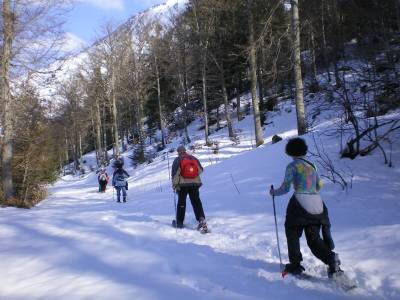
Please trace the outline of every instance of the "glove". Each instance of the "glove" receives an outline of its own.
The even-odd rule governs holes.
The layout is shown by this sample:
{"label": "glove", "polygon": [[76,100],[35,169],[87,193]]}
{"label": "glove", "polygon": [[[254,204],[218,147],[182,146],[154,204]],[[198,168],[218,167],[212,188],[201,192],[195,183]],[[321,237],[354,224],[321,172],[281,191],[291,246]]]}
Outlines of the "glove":
{"label": "glove", "polygon": [[271,186],[271,188],[269,192],[271,196],[274,196],[274,190]]}

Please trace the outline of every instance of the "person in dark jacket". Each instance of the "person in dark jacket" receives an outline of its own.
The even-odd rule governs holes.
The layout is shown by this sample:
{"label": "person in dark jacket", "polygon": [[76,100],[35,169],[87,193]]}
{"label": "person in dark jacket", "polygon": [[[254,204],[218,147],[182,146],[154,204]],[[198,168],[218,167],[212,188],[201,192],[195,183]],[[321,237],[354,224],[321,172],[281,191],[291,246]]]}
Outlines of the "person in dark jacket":
{"label": "person in dark jacket", "polygon": [[181,145],[177,148],[178,156],[173,162],[171,174],[172,182],[172,186],[174,190],[178,195],[177,211],[176,216],[176,226],[182,229],[184,221],[186,208],[186,199],[188,194],[190,199],[195,214],[196,220],[199,222],[198,229],[203,232],[208,232],[203,206],[199,196],[199,189],[202,184],[200,176],[203,170],[203,168],[199,160],[195,157],[187,153],[185,147]]}
{"label": "person in dark jacket", "polygon": [[130,175],[123,169],[123,165],[122,163],[118,163],[115,165],[116,169],[113,174],[112,183],[113,187],[116,189],[117,193],[117,202],[121,202],[120,199],[121,193],[122,191],[123,198],[123,202],[126,202],[127,194],[126,192],[127,188],[127,180],[126,180]]}
{"label": "person in dark jacket", "polygon": [[[287,167],[284,180],[281,186],[277,189],[271,189],[270,194],[276,196],[280,196],[289,192],[291,184],[293,185],[295,192],[291,198],[287,207],[285,225],[285,230],[288,246],[289,264],[286,264],[284,272],[295,274],[301,274],[305,268],[301,265],[302,257],[300,249],[300,238],[304,230],[308,246],[314,255],[328,266],[328,276],[331,277],[344,273],[339,267],[340,261],[337,253],[333,252],[334,244],[330,232],[330,222],[327,209],[320,196],[319,191],[322,186],[322,182],[319,177],[316,168],[313,163],[305,159],[308,148],[304,140],[300,138],[294,138],[289,140],[286,146],[286,153],[294,159]],[[323,238],[319,235],[322,229]]]}

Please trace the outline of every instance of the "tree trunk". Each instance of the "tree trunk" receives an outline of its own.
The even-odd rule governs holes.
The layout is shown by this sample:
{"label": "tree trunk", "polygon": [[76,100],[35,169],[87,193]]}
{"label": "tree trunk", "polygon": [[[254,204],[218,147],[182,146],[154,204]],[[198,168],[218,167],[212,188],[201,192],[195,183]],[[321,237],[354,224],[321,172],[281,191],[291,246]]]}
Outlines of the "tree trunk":
{"label": "tree trunk", "polygon": [[79,164],[78,149],[77,149],[78,147],[76,143],[76,141],[73,146],[73,151],[74,167],[74,171],[75,175],[76,173],[79,169]]}
{"label": "tree trunk", "polygon": [[100,165],[104,163],[104,158],[101,140],[101,126],[102,128],[101,121],[100,108],[98,98],[98,96],[94,96],[96,97],[95,102],[95,120],[96,142],[98,153],[98,165]]}
{"label": "tree trunk", "polygon": [[95,118],[93,110],[93,107],[90,107],[90,116],[91,126],[91,130],[95,139],[94,141],[94,145],[96,158],[96,165],[99,166],[100,164],[100,159],[99,161],[100,154],[98,148],[98,146],[96,142],[96,127],[94,119]]}
{"label": "tree trunk", "polygon": [[79,157],[80,165],[82,165],[83,150],[82,149],[82,134],[79,128]]}
{"label": "tree trunk", "polygon": [[66,164],[69,164],[69,144],[67,134],[67,132],[66,127],[67,129],[66,125],[64,128],[65,144],[65,160]]}
{"label": "tree trunk", "polygon": [[23,200],[25,203],[27,199],[29,185],[27,182],[28,175],[29,171],[30,162],[29,157],[29,153],[27,153],[24,158],[24,173],[22,183],[22,190],[24,191],[24,195]]}
{"label": "tree trunk", "polygon": [[165,137],[165,129],[163,117],[161,101],[161,93],[160,78],[159,69],[158,65],[157,56],[154,57],[155,61],[156,74],[157,88],[157,93],[158,105],[159,113],[160,125],[162,144],[162,146],[163,150],[166,146]]}
{"label": "tree trunk", "polygon": [[140,98],[140,94],[138,88],[136,88],[135,91],[136,103],[137,101],[136,109],[136,113],[137,129],[140,148],[139,160],[140,162],[144,162],[145,158],[144,148],[145,140],[143,130],[143,117],[142,106]]}
{"label": "tree trunk", "polygon": [[79,146],[78,147],[79,141],[78,134],[77,123],[75,115],[75,104],[74,106],[72,116],[72,121],[74,138],[73,145],[73,153],[74,165],[75,171],[78,171],[80,168],[79,159],[79,153],[78,155],[79,148],[78,150]]}
{"label": "tree trunk", "polygon": [[184,99],[185,103],[184,106],[185,126],[184,126],[186,141],[189,144],[191,141],[188,130],[188,112],[187,105],[189,102],[189,98],[187,80],[187,73],[186,58],[186,54],[185,45],[184,45],[182,50],[183,54],[182,56],[183,64],[183,81]]}
{"label": "tree trunk", "polygon": [[292,32],[293,56],[294,54],[294,71],[296,90],[296,109],[297,119],[298,135],[302,135],[306,133],[307,129],[305,117],[305,111],[303,95],[303,84],[301,70],[301,59],[300,36],[299,16],[298,5],[298,0],[292,0],[291,2],[292,20],[291,24]]}
{"label": "tree trunk", "polygon": [[256,63],[257,65],[255,42],[254,36],[253,19],[253,14],[251,10],[251,0],[248,0],[249,19],[248,23],[249,27],[250,59],[250,69],[251,87],[252,101],[254,118],[255,130],[256,148],[264,143],[263,136],[263,131],[262,131],[260,114],[259,105],[259,100],[257,94],[257,68]]}
{"label": "tree trunk", "polygon": [[262,69],[259,62],[257,65],[258,65],[257,70],[257,81],[259,100],[259,107],[261,112],[263,112],[264,108],[264,95],[262,79]]}
{"label": "tree trunk", "polygon": [[106,117],[106,111],[105,102],[102,110],[103,120],[102,124],[103,134],[103,144],[104,154],[104,158],[107,162],[107,164],[109,159],[108,156],[108,151],[107,138],[107,134]]}
{"label": "tree trunk", "polygon": [[324,1],[326,0],[321,0],[321,27],[323,47],[323,57],[325,65],[327,70],[326,69],[328,76],[328,81],[331,82],[330,67],[330,62],[328,58],[327,46],[325,30],[325,18]]}
{"label": "tree trunk", "polygon": [[233,130],[232,122],[229,111],[228,95],[226,87],[225,79],[223,71],[221,71],[220,74],[221,85],[223,98],[224,103],[225,115],[226,120],[228,129],[228,135],[230,139],[233,139],[235,136]]}
{"label": "tree trunk", "polygon": [[123,129],[119,132],[121,132],[121,137],[120,135],[121,141],[121,148],[123,152],[126,151],[125,140],[124,138],[125,134],[125,130]]}
{"label": "tree trunk", "polygon": [[241,85],[240,73],[237,77],[237,81],[236,96],[237,108],[236,106],[237,112],[237,118],[238,122],[242,120],[241,111],[241,101],[240,97]]}
{"label": "tree trunk", "polygon": [[188,98],[187,94],[186,85],[184,77],[184,76],[179,70],[179,75],[178,75],[183,95],[183,109],[184,127],[185,139],[185,143],[189,143],[191,142],[190,139],[187,126],[188,124],[188,116],[187,107]]}
{"label": "tree trunk", "polygon": [[187,104],[185,101],[184,106],[184,124],[185,122],[184,126],[185,138],[187,144],[189,144],[191,141],[188,130],[188,115]]}
{"label": "tree trunk", "polygon": [[117,119],[118,115],[116,101],[116,93],[115,88],[116,81],[115,70],[114,66],[112,66],[111,83],[111,102],[113,125],[113,130],[114,150],[114,156],[118,159],[120,155],[119,148],[119,140],[118,123]]}
{"label": "tree trunk", "polygon": [[208,118],[206,85],[207,83],[206,79],[207,73],[206,75],[207,57],[208,45],[209,41],[207,37],[205,40],[202,37],[196,5],[194,5],[193,8],[196,24],[196,30],[199,37],[199,42],[201,51],[202,67],[202,90],[203,110],[204,126],[205,144],[208,145],[210,144],[209,137],[209,125]]}
{"label": "tree trunk", "polygon": [[[102,124],[100,106],[99,100],[101,96],[100,93],[101,93],[100,89],[96,88],[94,94],[94,105],[95,103],[94,117],[96,141],[97,148],[98,154],[98,166],[99,166],[104,163],[104,156],[102,144],[101,133]],[[97,79],[101,78],[100,68],[96,68],[95,73],[96,71],[96,77]],[[100,82],[96,82],[96,87],[99,83]]]}
{"label": "tree trunk", "polygon": [[317,75],[316,56],[315,47],[315,43],[314,28],[312,24],[310,26],[310,33],[311,47],[312,65],[312,79],[315,84],[318,84]]}
{"label": "tree trunk", "polygon": [[220,119],[219,108],[219,104],[216,109],[217,126],[217,130],[221,129],[220,128]]}
{"label": "tree trunk", "polygon": [[207,104],[206,85],[206,65],[205,60],[207,59],[204,59],[202,69],[202,91],[203,109],[204,127],[205,141],[206,145],[209,145],[210,144],[209,137],[209,128]]}
{"label": "tree trunk", "polygon": [[9,74],[9,70],[12,53],[12,45],[14,33],[14,16],[10,8],[10,0],[3,0],[2,14],[3,22],[3,44],[1,56],[1,80],[0,85],[3,108],[3,137],[1,153],[2,185],[4,196],[4,202],[5,202],[14,196],[14,189],[12,175],[13,140],[13,112],[11,95],[10,91]]}

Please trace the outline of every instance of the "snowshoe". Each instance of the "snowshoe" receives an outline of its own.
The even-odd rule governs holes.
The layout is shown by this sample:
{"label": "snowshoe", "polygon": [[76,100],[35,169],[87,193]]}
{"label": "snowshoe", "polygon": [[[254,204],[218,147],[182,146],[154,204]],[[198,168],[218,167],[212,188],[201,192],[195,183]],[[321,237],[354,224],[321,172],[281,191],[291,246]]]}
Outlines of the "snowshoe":
{"label": "snowshoe", "polygon": [[356,281],[349,278],[340,267],[341,262],[340,261],[337,253],[335,253],[332,262],[328,268],[327,273],[328,273],[328,277],[339,287],[343,289],[344,291],[348,291],[357,287],[357,285]]}
{"label": "snowshoe", "polygon": [[198,225],[197,228],[198,231],[203,234],[208,233],[210,233],[210,230],[209,230],[205,220],[201,220]]}
{"label": "snowshoe", "polygon": [[340,269],[340,270],[333,273],[329,275],[329,278],[340,288],[347,292],[353,289],[357,288],[357,282],[353,279],[349,278],[344,272],[344,271]]}
{"label": "snowshoe", "polygon": [[286,264],[284,269],[282,273],[282,276],[289,274],[297,276],[303,274],[303,271],[305,271],[305,269],[302,265],[298,263],[299,264],[293,263],[288,263],[290,264]]}

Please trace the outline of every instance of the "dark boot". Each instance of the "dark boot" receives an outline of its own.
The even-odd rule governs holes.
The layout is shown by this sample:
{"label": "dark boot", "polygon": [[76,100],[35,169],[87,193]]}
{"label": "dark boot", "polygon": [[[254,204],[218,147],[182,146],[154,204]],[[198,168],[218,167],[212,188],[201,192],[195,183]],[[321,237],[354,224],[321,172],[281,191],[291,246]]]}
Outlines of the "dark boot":
{"label": "dark boot", "polygon": [[126,199],[126,197],[123,197],[123,202],[127,202]]}
{"label": "dark boot", "polygon": [[120,198],[118,198],[117,201],[119,203],[121,203]]}
{"label": "dark boot", "polygon": [[283,272],[285,273],[289,273],[293,275],[298,275],[302,274],[303,271],[305,271],[304,267],[299,263],[288,263],[290,264],[286,264]]}
{"label": "dark boot", "polygon": [[177,223],[175,219],[174,221],[173,219],[172,224],[173,227],[181,229],[185,227],[184,226],[182,223]]}
{"label": "dark boot", "polygon": [[334,276],[341,275],[343,272],[344,271],[340,269],[340,265],[341,263],[339,259],[339,257],[337,253],[334,253],[332,256],[330,263],[329,263],[327,272],[329,278],[333,278]]}

